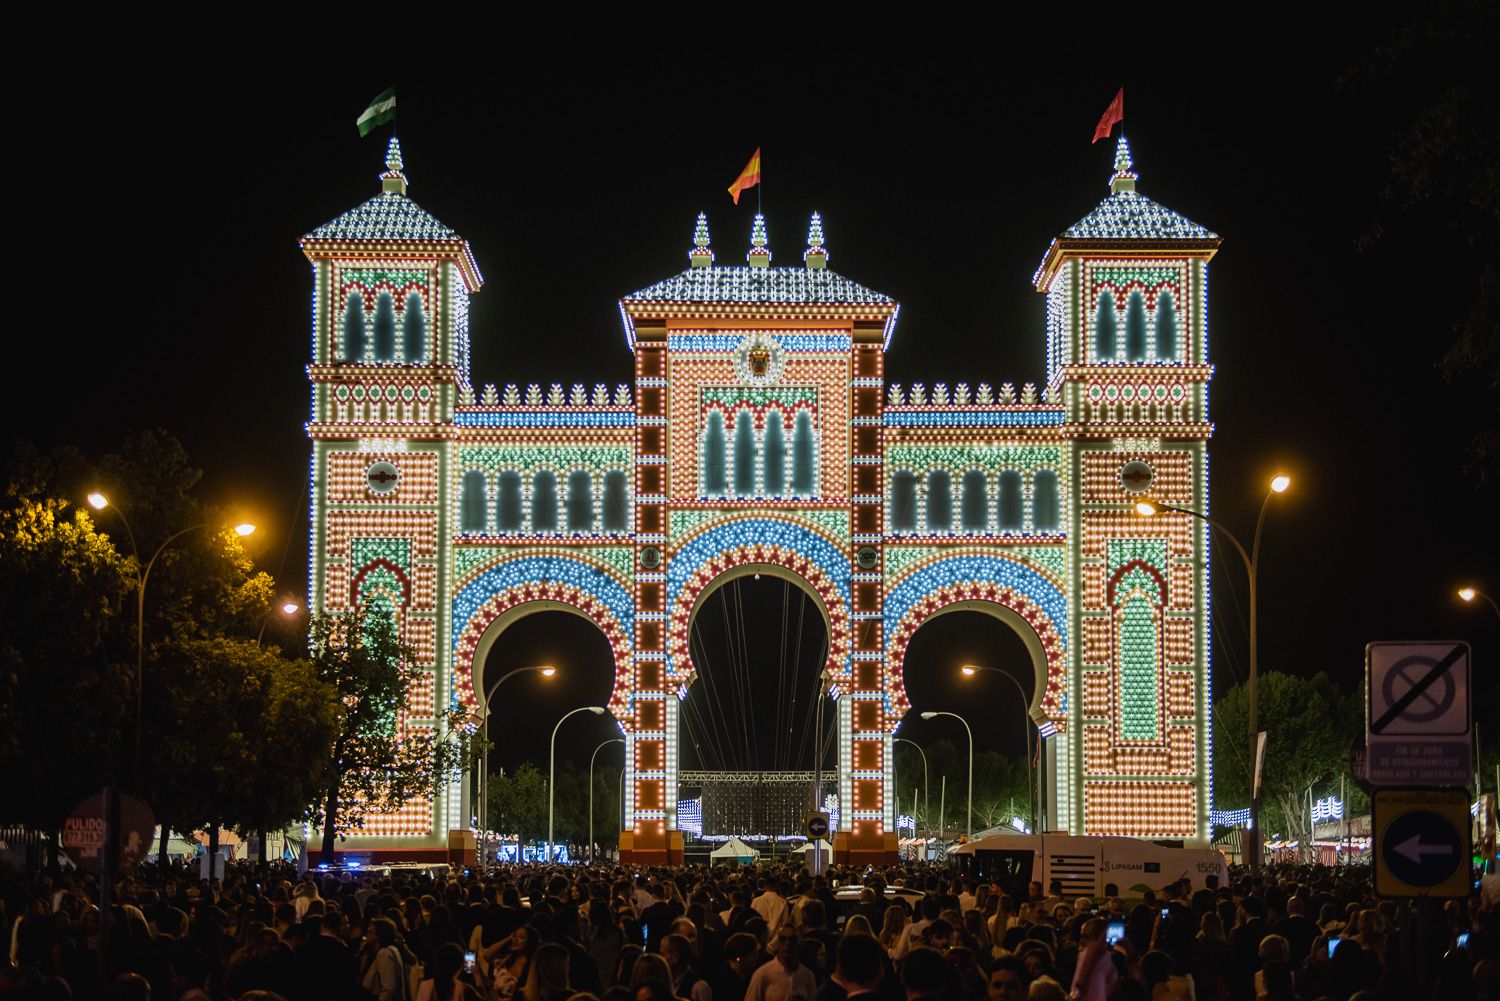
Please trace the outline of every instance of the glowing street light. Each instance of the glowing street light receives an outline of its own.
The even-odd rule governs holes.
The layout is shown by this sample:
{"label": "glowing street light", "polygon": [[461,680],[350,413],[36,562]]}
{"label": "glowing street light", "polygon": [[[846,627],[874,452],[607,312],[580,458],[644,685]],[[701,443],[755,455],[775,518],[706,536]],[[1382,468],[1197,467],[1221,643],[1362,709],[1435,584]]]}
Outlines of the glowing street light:
{"label": "glowing street light", "polygon": [[[553,678],[558,669],[550,665],[537,665],[516,668],[504,674],[485,690],[483,707],[483,740],[488,749],[489,742],[488,725],[492,710],[492,700],[495,693],[506,680],[516,675],[526,673],[538,673],[545,678]],[[479,792],[480,802],[478,811],[474,811],[480,818],[481,836],[486,837],[489,830],[488,817],[488,764],[490,751],[486,748],[480,761]]]}
{"label": "glowing street light", "polygon": [[296,602],[288,602],[282,605],[282,612],[287,615],[294,615],[299,611],[300,607]]}
{"label": "glowing street light", "polygon": [[967,837],[970,842],[973,838],[972,828],[973,816],[972,802],[973,784],[973,761],[974,747],[972,731],[967,721],[961,716],[955,713],[943,711],[927,711],[920,714],[922,719],[927,720],[942,716],[948,716],[959,720],[965,726],[969,741],[968,795],[967,826]]}
{"label": "glowing street light", "polygon": [[247,537],[254,533],[256,529],[255,525],[247,522],[238,524],[234,527],[234,531],[241,537]]}
{"label": "glowing street light", "polygon": [[1254,872],[1259,873],[1260,867],[1259,793],[1254,786],[1254,764],[1258,759],[1258,642],[1257,629],[1258,559],[1264,521],[1272,496],[1285,493],[1291,485],[1290,476],[1278,474],[1271,480],[1257,520],[1251,548],[1248,552],[1240,541],[1221,523],[1202,512],[1146,500],[1139,501],[1135,506],[1137,513],[1144,517],[1153,517],[1161,511],[1170,511],[1189,515],[1204,521],[1228,539],[1242,560],[1249,578],[1249,669],[1247,685],[1252,792],[1249,842],[1246,846],[1246,855]]}
{"label": "glowing street light", "polygon": [[109,502],[106,496],[99,492],[92,492],[87,495],[87,502],[96,510],[101,510],[108,506]]}
{"label": "glowing street light", "polygon": [[1031,814],[1029,827],[1036,828],[1035,811],[1031,808],[1032,796],[1036,784],[1031,753],[1031,732],[1033,727],[1029,712],[1027,697],[1018,680],[1011,674],[997,667],[966,664],[960,667],[960,673],[970,679],[982,672],[1000,675],[1012,683],[1020,697],[1023,720],[1023,736],[1025,744],[1025,753],[1028,771],[1028,813]]}
{"label": "glowing street light", "polygon": [[[280,606],[280,610],[284,616],[290,617],[296,614],[300,611],[300,605],[291,601],[286,601]],[[272,613],[268,610],[267,614],[263,618],[262,623],[257,636],[257,646],[261,647],[265,631],[272,617]]]}
{"label": "glowing street light", "polygon": [[1496,615],[1500,618],[1500,607],[1493,598],[1471,586],[1466,586],[1457,591],[1458,597],[1468,604],[1473,604],[1476,598],[1482,598],[1489,604]]}
{"label": "glowing street light", "polygon": [[552,859],[555,795],[555,747],[557,734],[565,720],[578,713],[589,712],[600,716],[608,711],[602,706],[584,706],[572,710],[561,717],[553,730],[551,741],[548,793],[548,833],[546,845],[546,853],[544,861],[550,863]]}

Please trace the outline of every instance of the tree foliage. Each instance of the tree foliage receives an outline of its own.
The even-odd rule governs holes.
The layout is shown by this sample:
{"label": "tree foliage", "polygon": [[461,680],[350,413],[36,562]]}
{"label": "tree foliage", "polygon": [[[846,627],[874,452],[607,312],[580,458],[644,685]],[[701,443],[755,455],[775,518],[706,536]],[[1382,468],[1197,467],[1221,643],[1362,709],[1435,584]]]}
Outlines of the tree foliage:
{"label": "tree foliage", "polygon": [[[1308,787],[1317,799],[1338,793],[1341,779],[1347,778],[1350,749],[1361,728],[1363,716],[1359,695],[1342,692],[1323,672],[1308,679],[1277,672],[1264,672],[1259,676],[1257,726],[1268,733],[1262,787],[1262,828],[1270,835],[1294,836],[1308,828]],[[1235,686],[1216,705],[1213,722],[1215,755],[1214,802],[1230,810],[1250,805],[1247,687]],[[1347,789],[1354,789],[1352,781],[1343,783]]]}
{"label": "tree foliage", "polygon": [[20,484],[13,484],[0,517],[0,635],[0,819],[55,831],[75,803],[102,787],[121,740],[122,722],[129,720],[134,666],[125,623],[131,577],[129,566],[85,512],[63,500],[34,496]]}

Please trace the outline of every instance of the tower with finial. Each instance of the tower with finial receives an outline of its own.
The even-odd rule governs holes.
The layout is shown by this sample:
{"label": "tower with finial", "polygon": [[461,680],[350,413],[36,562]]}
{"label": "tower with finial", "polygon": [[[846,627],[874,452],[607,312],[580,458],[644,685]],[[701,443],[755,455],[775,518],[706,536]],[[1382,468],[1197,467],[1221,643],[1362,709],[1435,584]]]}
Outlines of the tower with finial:
{"label": "tower with finial", "polygon": [[754,218],[751,237],[751,248],[747,255],[747,261],[751,267],[769,267],[772,255],[766,246],[767,238],[764,216],[758,212]]}
{"label": "tower with finial", "polygon": [[706,214],[701,211],[697,217],[694,233],[694,249],[689,252],[690,266],[695,268],[712,266],[714,256],[710,246],[710,239]]}
{"label": "tower with finial", "polygon": [[403,171],[403,164],[398,137],[393,136],[389,140],[385,162],[386,170],[381,176],[383,193],[406,194],[408,181]]}
{"label": "tower with finial", "polygon": [[824,239],[820,214],[815,211],[811,217],[808,235],[808,246],[803,256],[806,265],[809,269],[820,270],[826,268],[828,255],[823,246]]}

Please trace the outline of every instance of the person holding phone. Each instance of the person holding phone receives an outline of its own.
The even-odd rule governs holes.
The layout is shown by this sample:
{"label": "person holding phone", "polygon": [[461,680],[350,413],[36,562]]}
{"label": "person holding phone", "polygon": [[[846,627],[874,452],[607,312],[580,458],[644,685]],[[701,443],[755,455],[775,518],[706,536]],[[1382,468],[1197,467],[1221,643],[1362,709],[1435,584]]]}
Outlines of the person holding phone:
{"label": "person holding phone", "polygon": [[465,972],[472,974],[474,953],[466,953],[455,943],[447,942],[440,945],[435,951],[431,977],[420,982],[414,1001],[480,1001],[480,994],[463,979]]}
{"label": "person holding phone", "polygon": [[1078,963],[1073,982],[1073,997],[1079,1001],[1106,1001],[1118,975],[1110,953],[1113,945],[1106,941],[1111,925],[1117,925],[1115,942],[1124,936],[1124,922],[1107,923],[1102,919],[1096,917],[1086,920],[1080,930]]}

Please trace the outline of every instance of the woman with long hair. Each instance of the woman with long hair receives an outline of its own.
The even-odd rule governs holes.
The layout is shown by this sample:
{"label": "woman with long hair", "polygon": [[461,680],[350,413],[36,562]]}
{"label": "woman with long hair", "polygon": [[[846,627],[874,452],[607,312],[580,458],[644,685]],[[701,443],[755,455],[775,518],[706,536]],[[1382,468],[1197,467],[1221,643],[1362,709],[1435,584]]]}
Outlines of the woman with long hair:
{"label": "woman with long hair", "polygon": [[894,958],[895,950],[900,939],[903,931],[909,920],[906,910],[902,907],[894,906],[886,908],[883,924],[879,936],[879,940],[889,956]]}
{"label": "woman with long hair", "polygon": [[555,942],[542,945],[536,951],[517,995],[527,1001],[566,1001],[574,993],[570,986],[570,955],[565,947]]}
{"label": "woman with long hair", "polygon": [[479,995],[472,987],[461,980],[459,976],[464,964],[464,952],[457,944],[446,942],[436,948],[431,968],[432,976],[419,983],[415,1001],[479,1001]]}

